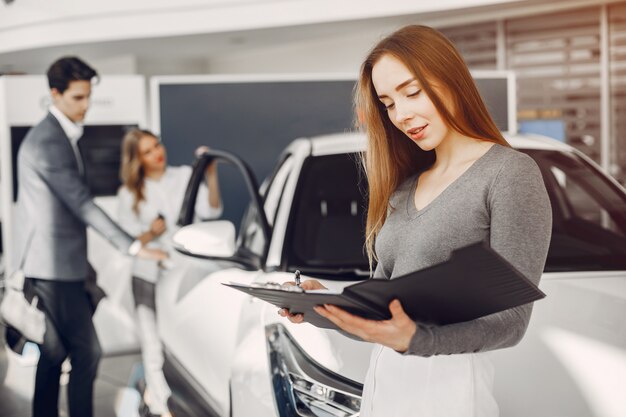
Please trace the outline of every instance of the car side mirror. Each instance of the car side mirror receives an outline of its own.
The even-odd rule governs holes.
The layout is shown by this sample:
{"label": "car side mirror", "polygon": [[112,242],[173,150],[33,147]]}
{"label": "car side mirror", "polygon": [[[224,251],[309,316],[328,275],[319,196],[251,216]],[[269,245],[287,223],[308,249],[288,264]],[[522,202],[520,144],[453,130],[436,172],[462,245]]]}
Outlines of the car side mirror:
{"label": "car side mirror", "polygon": [[230,222],[225,220],[219,220],[192,224],[182,227],[174,234],[173,238],[174,248],[178,251],[186,255],[197,257],[213,259],[228,259],[234,256],[236,251],[236,233],[234,225]]}

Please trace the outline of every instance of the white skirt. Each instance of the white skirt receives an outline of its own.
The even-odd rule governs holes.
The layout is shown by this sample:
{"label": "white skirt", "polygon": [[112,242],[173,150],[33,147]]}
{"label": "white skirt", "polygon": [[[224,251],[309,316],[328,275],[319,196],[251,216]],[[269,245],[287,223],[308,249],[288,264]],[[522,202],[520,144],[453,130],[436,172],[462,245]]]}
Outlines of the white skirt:
{"label": "white skirt", "polygon": [[360,417],[498,417],[499,410],[493,395],[493,381],[494,373],[493,366],[486,353],[478,353],[434,356],[426,358],[417,356],[404,356],[389,348],[378,346],[373,350],[364,388]]}

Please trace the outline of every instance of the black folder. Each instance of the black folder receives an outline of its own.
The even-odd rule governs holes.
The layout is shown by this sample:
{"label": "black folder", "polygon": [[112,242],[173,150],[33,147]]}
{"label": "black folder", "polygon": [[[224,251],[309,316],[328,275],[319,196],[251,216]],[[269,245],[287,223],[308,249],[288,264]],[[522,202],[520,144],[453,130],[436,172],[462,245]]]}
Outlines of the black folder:
{"label": "black folder", "polygon": [[383,320],[391,318],[388,306],[393,299],[399,299],[404,309],[411,318],[422,323],[442,325],[468,321],[544,298],[545,294],[496,252],[484,243],[478,243],[453,251],[448,261],[391,280],[371,279],[345,287],[341,293],[294,292],[279,288],[271,288],[253,285],[225,284],[295,313],[303,313],[305,321],[322,328],[337,328],[334,324],[316,313],[312,307],[324,304],[332,304],[365,318],[376,320]]}

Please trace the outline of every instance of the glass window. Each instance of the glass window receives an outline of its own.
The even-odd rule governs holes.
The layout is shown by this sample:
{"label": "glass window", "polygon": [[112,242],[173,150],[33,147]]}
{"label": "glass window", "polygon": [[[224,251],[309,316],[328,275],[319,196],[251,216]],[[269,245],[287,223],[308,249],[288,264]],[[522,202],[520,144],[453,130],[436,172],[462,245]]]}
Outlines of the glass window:
{"label": "glass window", "polygon": [[337,278],[342,271],[353,275],[362,271],[366,274],[369,268],[364,248],[365,213],[366,203],[361,185],[365,185],[365,179],[361,175],[357,155],[353,154],[319,156],[308,158],[303,165],[292,209],[290,224],[286,239],[287,256],[290,269],[296,268],[308,272],[320,274],[328,273]]}
{"label": "glass window", "polygon": [[540,166],[551,201],[553,212],[553,234],[546,267],[546,271],[607,270],[626,269],[626,196],[599,171],[574,153],[553,151],[525,150]]}
{"label": "glass window", "polygon": [[[278,206],[280,202],[285,185],[293,167],[293,158],[289,155],[287,155],[274,172],[265,182],[261,187],[265,213],[270,226],[273,226]],[[240,247],[244,250],[258,256],[262,256],[265,248],[266,242],[259,219],[258,213],[254,205],[250,204],[244,216],[241,229],[240,238],[241,243]]]}
{"label": "glass window", "polygon": [[621,2],[608,6],[609,32],[609,56],[610,108],[610,116],[611,123],[609,144],[610,148],[609,155],[609,173],[624,185],[626,185],[626,81],[623,68],[626,64],[626,58],[624,40],[626,36],[626,3]]}
{"label": "glass window", "polygon": [[[365,193],[366,180],[360,172],[356,154],[343,155],[332,155],[309,158],[304,164],[297,188],[285,245],[288,269],[299,269],[320,275],[325,273],[341,279],[341,273],[352,274],[369,270],[364,247],[365,213],[366,206]],[[626,269],[626,195],[599,171],[575,153],[543,150],[525,150],[540,166],[553,208],[553,233],[545,271],[585,271]]]}

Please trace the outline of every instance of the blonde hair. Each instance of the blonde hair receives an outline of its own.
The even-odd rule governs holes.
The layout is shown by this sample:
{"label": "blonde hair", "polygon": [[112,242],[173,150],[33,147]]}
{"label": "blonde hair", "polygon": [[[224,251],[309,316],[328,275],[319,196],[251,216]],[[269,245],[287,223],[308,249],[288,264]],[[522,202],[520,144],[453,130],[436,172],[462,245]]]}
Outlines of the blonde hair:
{"label": "blonde hair", "polygon": [[122,145],[120,176],[122,183],[134,195],[134,200],[132,208],[134,213],[139,215],[139,203],[145,199],[144,192],[145,173],[140,161],[139,148],[139,142],[142,137],[146,136],[150,136],[158,139],[156,135],[147,130],[136,129],[132,129],[125,134]]}
{"label": "blonde hair", "polygon": [[[413,25],[402,28],[380,41],[370,52],[361,66],[359,78],[355,91],[355,110],[360,127],[365,131],[368,139],[367,152],[362,155],[362,160],[368,180],[368,195],[369,199],[366,226],[365,244],[371,268],[376,256],[374,247],[376,238],[386,219],[390,205],[390,197],[399,185],[410,176],[431,166],[435,160],[435,151],[423,151],[394,126],[377,96],[372,80],[372,68],[384,56],[390,56],[402,62],[414,76],[437,110],[448,127],[466,136],[509,146],[490,116],[471,75],[461,55],[445,36],[430,27]],[[451,99],[450,109],[445,106],[442,93]]]}

